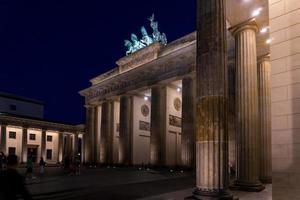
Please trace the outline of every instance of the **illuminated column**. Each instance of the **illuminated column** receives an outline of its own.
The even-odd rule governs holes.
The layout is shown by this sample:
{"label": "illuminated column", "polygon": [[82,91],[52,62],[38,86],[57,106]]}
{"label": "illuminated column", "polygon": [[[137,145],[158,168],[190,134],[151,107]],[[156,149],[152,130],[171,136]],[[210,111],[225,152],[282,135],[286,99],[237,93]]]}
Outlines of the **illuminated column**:
{"label": "illuminated column", "polygon": [[42,156],[45,161],[46,157],[46,130],[42,130],[41,137],[41,158]]}
{"label": "illuminated column", "polygon": [[94,162],[96,163],[100,163],[100,134],[99,136],[100,130],[98,129],[100,129],[99,112],[99,105],[96,105],[94,108],[94,132],[92,141],[93,143],[93,147],[92,147],[94,158]]}
{"label": "illuminated column", "polygon": [[234,199],[228,192],[229,181],[228,174],[228,96],[227,87],[228,83],[227,72],[226,22],[226,17],[225,0],[198,0],[197,35],[197,56],[196,79],[197,91],[196,100],[197,104],[196,123],[196,180],[197,188],[192,199]]}
{"label": "illuminated column", "polygon": [[193,111],[195,110],[194,87],[194,81],[192,77],[184,77],[182,80],[182,131],[181,140],[182,156],[181,154],[182,161],[182,165],[187,168],[194,167],[195,139],[195,135],[194,122],[195,114]]}
{"label": "illuminated column", "polygon": [[3,152],[5,154],[7,153],[7,149],[6,151],[7,147],[6,143],[7,141],[7,126],[2,124],[1,127],[1,144],[0,142],[1,146],[0,145],[1,149],[0,148],[1,152]]}
{"label": "illuminated column", "polygon": [[73,136],[74,140],[73,141],[73,151],[74,159],[78,154],[79,150],[78,143],[78,133],[75,133]]}
{"label": "illuminated column", "polygon": [[271,104],[270,81],[270,57],[271,56],[267,55],[262,57],[258,60],[258,89],[260,122],[260,167],[259,172],[260,170],[260,180],[264,183],[272,183],[272,169],[271,146]]}
{"label": "illuminated column", "polygon": [[120,97],[120,126],[119,130],[120,130],[119,134],[120,134],[119,142],[120,146],[119,147],[120,151],[119,160],[121,164],[129,165],[132,164],[133,158],[132,146],[133,134],[133,126],[132,128],[133,122],[133,100],[132,96],[131,96],[124,95]]}
{"label": "illuminated column", "polygon": [[64,140],[64,134],[61,132],[59,132],[58,135],[59,138],[58,143],[58,162],[61,163],[63,162],[64,156],[63,152],[64,146],[63,148]]}
{"label": "illuminated column", "polygon": [[95,139],[94,137],[95,143],[94,141],[95,148],[94,146],[95,156],[96,157],[95,160],[97,164],[101,163],[100,156],[101,155],[100,151],[101,129],[101,119],[102,111],[101,113],[102,108],[101,105],[97,105],[96,107],[95,118]]}
{"label": "illuminated column", "polygon": [[237,158],[237,179],[235,182],[235,187],[240,190],[253,191],[262,191],[264,188],[259,180],[259,157],[258,153],[259,143],[258,139],[259,133],[259,128],[258,124],[259,120],[258,109],[257,61],[256,38],[256,34],[258,30],[258,27],[255,20],[251,19],[230,29],[235,38],[236,48],[236,124],[236,140],[237,148],[236,146]]}
{"label": "illuminated column", "polygon": [[150,159],[151,165],[157,166],[161,166],[165,165],[166,161],[166,126],[166,88],[167,87],[158,85],[151,88],[151,121],[150,148]]}
{"label": "illuminated column", "polygon": [[94,124],[95,110],[94,106],[89,105],[87,106],[86,107],[86,133],[84,134],[84,138],[85,158],[85,163],[94,164],[95,160],[93,159],[95,158],[94,151],[94,139],[93,141],[94,133],[94,129],[95,131]]}
{"label": "illuminated column", "polygon": [[105,101],[107,102],[103,102],[102,106],[101,119],[101,129],[100,148],[100,162],[103,164],[112,164],[113,162],[113,146],[112,142],[113,136],[113,121],[114,113],[113,115],[114,107],[113,101]]}
{"label": "illuminated column", "polygon": [[22,132],[22,149],[21,162],[23,163],[27,162],[27,149],[28,135],[28,131],[27,127],[23,127]]}

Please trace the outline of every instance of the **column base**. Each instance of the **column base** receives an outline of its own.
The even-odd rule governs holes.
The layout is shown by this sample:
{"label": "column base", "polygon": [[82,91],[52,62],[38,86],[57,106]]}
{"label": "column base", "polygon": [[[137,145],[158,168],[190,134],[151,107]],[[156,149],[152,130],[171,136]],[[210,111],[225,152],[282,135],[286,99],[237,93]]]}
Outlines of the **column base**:
{"label": "column base", "polygon": [[230,193],[226,191],[224,191],[204,190],[206,191],[197,189],[193,192],[193,196],[191,196],[184,199],[187,200],[238,200],[238,198],[234,198]]}
{"label": "column base", "polygon": [[230,186],[231,191],[232,190],[235,190],[251,192],[259,192],[265,189],[265,186],[260,183],[261,182],[253,183],[245,183],[236,181],[234,184],[235,185]]}
{"label": "column base", "polygon": [[272,177],[261,177],[260,180],[262,183],[267,184],[271,184],[272,182]]}

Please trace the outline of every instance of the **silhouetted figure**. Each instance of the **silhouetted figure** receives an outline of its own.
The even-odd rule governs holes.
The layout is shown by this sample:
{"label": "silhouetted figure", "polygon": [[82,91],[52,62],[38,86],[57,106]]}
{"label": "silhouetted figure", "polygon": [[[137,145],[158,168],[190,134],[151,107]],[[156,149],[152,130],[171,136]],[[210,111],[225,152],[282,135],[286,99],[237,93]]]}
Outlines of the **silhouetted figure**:
{"label": "silhouetted figure", "polygon": [[40,169],[40,176],[43,176],[45,171],[46,162],[44,160],[42,156],[40,159],[39,165]]}
{"label": "silhouetted figure", "polygon": [[75,164],[76,170],[75,175],[80,175],[81,162],[80,157],[78,154],[75,158]]}
{"label": "silhouetted figure", "polygon": [[6,168],[7,162],[7,158],[3,152],[1,152],[0,155],[0,171],[3,170],[7,169]]}
{"label": "silhouetted figure", "polygon": [[71,161],[69,156],[66,156],[64,159],[64,167],[65,171],[67,174],[70,173],[70,169]]}
{"label": "silhouetted figure", "polygon": [[0,154],[0,173],[3,169],[3,162],[4,154],[2,151]]}
{"label": "silhouetted figure", "polygon": [[3,200],[15,200],[20,199],[17,197],[20,197],[25,200],[32,200],[31,196],[27,190],[24,184],[24,180],[22,176],[16,171],[17,163],[17,156],[15,155],[9,155],[7,158],[7,170],[1,172],[0,175],[0,199]]}
{"label": "silhouetted figure", "polygon": [[26,176],[31,179],[33,178],[33,163],[32,158],[30,155],[28,159],[27,158],[26,169]]}

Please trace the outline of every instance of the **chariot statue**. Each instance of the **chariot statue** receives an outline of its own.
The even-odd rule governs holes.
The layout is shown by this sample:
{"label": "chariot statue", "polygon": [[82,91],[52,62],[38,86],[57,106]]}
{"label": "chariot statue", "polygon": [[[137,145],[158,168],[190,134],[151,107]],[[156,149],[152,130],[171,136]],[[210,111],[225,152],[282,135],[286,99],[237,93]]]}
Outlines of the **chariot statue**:
{"label": "chariot statue", "polygon": [[158,29],[158,22],[155,22],[154,20],[155,18],[154,13],[149,19],[151,28],[153,29],[153,35],[152,33],[153,39],[156,42],[160,42],[165,45],[167,45],[167,38],[165,34],[166,33],[162,33],[162,35]]}
{"label": "chariot statue", "polygon": [[153,39],[149,36],[145,27],[143,26],[141,27],[141,31],[143,38],[142,36],[141,42],[147,45],[149,45],[153,43]]}
{"label": "chariot statue", "polygon": [[139,41],[137,36],[136,35],[132,33],[131,36],[131,38],[133,46],[133,52],[134,52],[140,49],[145,47],[146,45]]}
{"label": "chariot statue", "polygon": [[141,28],[142,39],[140,41],[138,38],[136,34],[132,33],[131,36],[131,42],[130,40],[126,40],[125,39],[124,44],[127,48],[126,55],[128,55],[137,51],[139,51],[138,50],[150,45],[155,42],[159,42],[164,45],[167,45],[167,38],[165,34],[166,33],[160,33],[160,31],[158,29],[158,22],[154,21],[154,14],[149,18],[150,24],[150,25],[153,31],[152,35],[149,35],[145,27],[143,25]]}
{"label": "chariot statue", "polygon": [[133,47],[132,42],[131,42],[128,40],[124,40],[124,45],[129,49],[126,51],[126,55],[128,55],[132,53],[133,53]]}

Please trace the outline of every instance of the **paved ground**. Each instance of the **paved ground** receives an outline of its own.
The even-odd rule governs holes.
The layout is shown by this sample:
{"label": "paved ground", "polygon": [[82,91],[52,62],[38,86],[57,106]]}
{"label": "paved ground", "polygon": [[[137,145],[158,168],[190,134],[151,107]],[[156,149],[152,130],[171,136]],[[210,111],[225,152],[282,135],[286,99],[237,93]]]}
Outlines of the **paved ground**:
{"label": "paved ground", "polygon": [[[116,199],[120,200],[142,199],[147,200],[178,200],[190,195],[195,184],[195,180],[190,172],[172,171],[152,171],[133,169],[110,168],[110,169],[105,168],[89,169],[82,170],[81,176],[70,176],[63,174],[62,170],[58,168],[47,168],[46,171],[45,177],[35,179],[27,182],[27,187],[33,195],[34,199],[39,200],[65,200],[69,199],[74,200],[103,200],[112,200]],[[241,200],[255,199],[256,200],[272,200],[267,196],[271,196],[270,185],[265,192],[253,194],[239,192],[234,194],[239,195]],[[25,173],[22,169],[20,173]]]}

